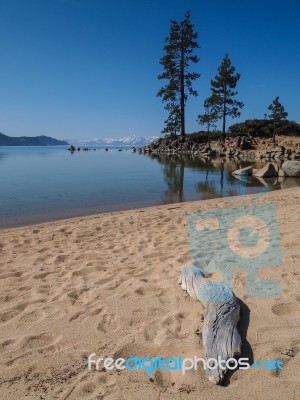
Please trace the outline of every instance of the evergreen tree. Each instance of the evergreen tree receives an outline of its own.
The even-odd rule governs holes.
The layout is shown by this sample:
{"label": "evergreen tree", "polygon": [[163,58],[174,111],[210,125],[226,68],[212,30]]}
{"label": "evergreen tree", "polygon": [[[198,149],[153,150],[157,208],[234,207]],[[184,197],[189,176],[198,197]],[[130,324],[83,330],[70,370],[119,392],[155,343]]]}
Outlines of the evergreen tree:
{"label": "evergreen tree", "polygon": [[162,65],[164,70],[162,74],[158,76],[159,80],[163,79],[169,82],[159,90],[157,96],[161,97],[163,102],[166,103],[165,108],[169,113],[169,117],[165,122],[166,126],[163,132],[169,132],[169,129],[174,128],[174,123],[177,132],[180,128],[181,136],[185,136],[185,106],[189,94],[194,96],[198,95],[197,91],[192,88],[192,82],[196,79],[200,77],[200,74],[195,72],[189,72],[189,67],[190,63],[196,63],[200,60],[194,51],[200,47],[197,41],[198,35],[195,31],[190,19],[191,13],[187,10],[183,20],[179,22],[171,20],[170,32],[169,36],[165,40],[164,50],[165,54],[160,60],[160,64]]}
{"label": "evergreen tree", "polygon": [[236,73],[235,75],[235,67],[231,63],[228,54],[226,54],[218,70],[218,75],[216,75],[215,79],[211,81],[214,102],[213,107],[215,111],[218,115],[218,119],[222,119],[222,133],[223,141],[225,141],[226,123],[226,117],[228,116],[232,118],[240,117],[240,109],[244,106],[243,102],[238,101],[234,99],[235,95],[238,93],[235,89],[240,78],[240,74]]}
{"label": "evergreen tree", "polygon": [[172,134],[177,135],[178,132],[180,132],[181,125],[180,124],[180,108],[178,104],[175,103],[177,102],[170,101],[165,107],[169,112],[169,116],[165,122],[165,126],[163,130],[162,129],[162,133],[168,134]]}
{"label": "evergreen tree", "polygon": [[284,120],[287,118],[288,114],[285,110],[283,105],[279,102],[279,97],[277,96],[269,106],[267,109],[271,111],[269,115],[266,114],[265,116],[272,120],[273,120],[273,143],[275,143],[276,136],[278,128],[280,121]]}
{"label": "evergreen tree", "polygon": [[203,114],[199,114],[197,120],[200,125],[206,125],[207,127],[208,140],[208,144],[210,147],[210,128],[216,128],[216,123],[218,119],[218,114],[215,107],[215,101],[216,101],[213,95],[204,100],[204,107],[205,113]]}

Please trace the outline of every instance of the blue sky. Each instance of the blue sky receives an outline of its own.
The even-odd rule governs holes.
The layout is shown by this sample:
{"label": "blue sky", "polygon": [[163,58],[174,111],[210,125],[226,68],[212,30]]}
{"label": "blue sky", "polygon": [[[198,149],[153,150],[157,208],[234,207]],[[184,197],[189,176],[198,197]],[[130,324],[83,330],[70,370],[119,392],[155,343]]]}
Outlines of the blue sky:
{"label": "blue sky", "polygon": [[160,60],[165,37],[169,34],[169,19],[181,20],[186,9],[190,9],[201,47],[199,52],[200,62],[193,68],[202,75],[194,85],[200,96],[188,100],[186,112],[186,132],[200,130],[196,120],[202,109],[203,101],[210,93],[210,79],[216,75],[217,68],[227,51],[233,64],[241,75],[238,98],[245,103],[240,121],[249,118],[263,118],[268,106],[275,97],[279,96],[289,114],[289,119],[300,122],[300,50],[299,0],[274,1],[268,0],[205,0],[122,0],[0,0],[0,132],[13,136],[27,135],[32,136],[43,134],[59,138],[120,137],[126,135],[159,135],[166,117],[161,100],[155,96],[161,85],[156,76],[161,72]]}

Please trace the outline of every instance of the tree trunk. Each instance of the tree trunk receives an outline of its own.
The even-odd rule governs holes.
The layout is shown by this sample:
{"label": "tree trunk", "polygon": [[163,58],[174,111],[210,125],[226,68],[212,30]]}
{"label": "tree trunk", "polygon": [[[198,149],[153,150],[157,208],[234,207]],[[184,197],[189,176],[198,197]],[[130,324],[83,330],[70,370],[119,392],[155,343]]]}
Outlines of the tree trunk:
{"label": "tree trunk", "polygon": [[208,146],[210,149],[210,124],[208,121],[207,128],[207,134]]}
{"label": "tree trunk", "polygon": [[225,144],[225,140],[226,136],[225,134],[226,124],[226,98],[224,99],[223,110],[223,117],[222,134],[222,139]]}
{"label": "tree trunk", "polygon": [[276,123],[274,119],[273,128],[273,142],[275,145],[276,141]]}
{"label": "tree trunk", "polygon": [[184,50],[182,46],[181,48],[181,52],[180,71],[180,97],[181,117],[181,136],[185,136],[185,93],[184,71]]}

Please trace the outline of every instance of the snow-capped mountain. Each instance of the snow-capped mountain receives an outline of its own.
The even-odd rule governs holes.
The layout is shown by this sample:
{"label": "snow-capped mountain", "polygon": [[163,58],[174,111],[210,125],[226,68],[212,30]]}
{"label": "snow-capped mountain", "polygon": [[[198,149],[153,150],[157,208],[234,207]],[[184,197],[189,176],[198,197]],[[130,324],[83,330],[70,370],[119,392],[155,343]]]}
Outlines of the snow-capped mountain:
{"label": "snow-capped mountain", "polygon": [[148,144],[158,139],[158,136],[143,137],[141,136],[133,135],[131,136],[127,136],[120,138],[105,138],[83,139],[67,139],[66,141],[71,144],[75,146],[143,146]]}

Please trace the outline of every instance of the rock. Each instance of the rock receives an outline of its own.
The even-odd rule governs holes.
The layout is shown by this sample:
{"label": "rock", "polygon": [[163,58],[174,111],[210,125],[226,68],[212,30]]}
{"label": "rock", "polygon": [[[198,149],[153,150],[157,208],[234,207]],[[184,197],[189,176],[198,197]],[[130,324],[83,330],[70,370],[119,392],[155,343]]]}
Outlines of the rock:
{"label": "rock", "polygon": [[251,176],[253,174],[253,170],[251,166],[250,166],[237,170],[231,173],[234,175],[238,175]]}
{"label": "rock", "polygon": [[278,177],[285,177],[286,175],[284,171],[280,168],[278,172]]}
{"label": "rock", "polygon": [[256,178],[257,177],[265,178],[272,177],[277,177],[278,175],[277,169],[275,168],[274,164],[270,163],[267,163],[263,168],[259,169],[260,170],[255,173]]}
{"label": "rock", "polygon": [[283,159],[283,156],[279,154],[277,154],[274,156],[274,160],[279,161]]}
{"label": "rock", "polygon": [[287,161],[282,164],[282,169],[288,177],[300,177],[300,161],[296,161],[295,160],[291,161]]}
{"label": "rock", "polygon": [[273,150],[278,153],[283,154],[285,150],[285,147],[283,146],[278,146]]}
{"label": "rock", "polygon": [[271,179],[268,179],[268,182],[265,181],[264,178],[259,177],[255,176],[256,179],[262,184],[266,187],[270,187],[270,186],[274,185],[274,184],[277,179],[276,177],[273,177],[272,182]]}
{"label": "rock", "polygon": [[278,164],[275,162],[272,163],[277,172],[277,176],[278,174],[278,172],[280,168]]}
{"label": "rock", "polygon": [[251,185],[251,182],[249,178],[249,176],[245,175],[233,175],[235,179],[237,179],[245,183],[250,183]]}

